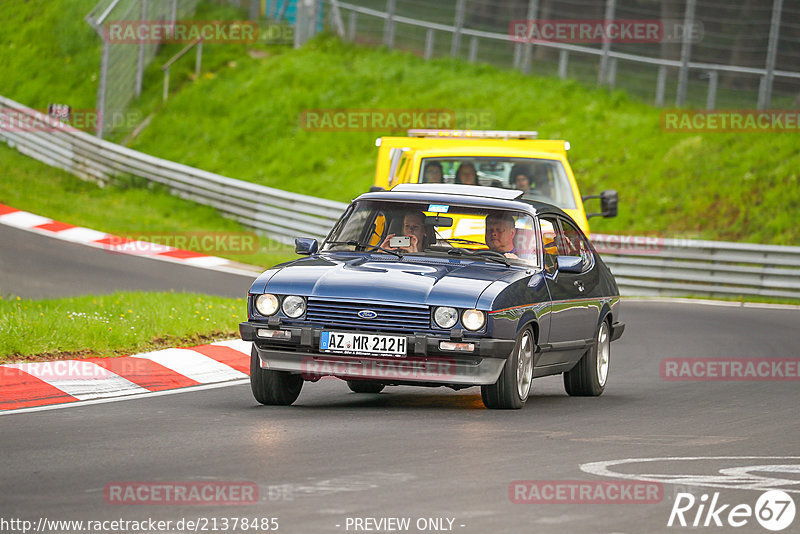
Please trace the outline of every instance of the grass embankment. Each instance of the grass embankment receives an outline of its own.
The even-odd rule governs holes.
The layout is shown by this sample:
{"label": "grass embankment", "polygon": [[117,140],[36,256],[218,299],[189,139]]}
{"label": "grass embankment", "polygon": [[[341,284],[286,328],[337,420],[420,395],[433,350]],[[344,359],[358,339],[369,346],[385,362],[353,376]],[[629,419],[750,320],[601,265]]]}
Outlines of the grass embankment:
{"label": "grass embankment", "polygon": [[570,159],[584,195],[612,187],[620,192],[620,215],[614,220],[592,220],[593,230],[604,233],[647,234],[795,245],[800,239],[800,228],[795,222],[800,196],[800,157],[795,133],[666,133],[660,127],[661,110],[635,101],[621,91],[608,91],[550,77],[535,77],[460,60],[442,59],[427,62],[409,53],[359,47],[323,37],[296,51],[281,51],[260,59],[244,55],[220,76],[183,87],[132,145],[139,150],[237,178],[298,192],[346,201],[366,190],[373,181],[376,152],[374,138],[387,132],[314,132],[301,129],[299,117],[304,110],[323,108],[485,109],[494,113],[496,129],[538,129],[541,138],[562,138],[571,141]]}
{"label": "grass embankment", "polygon": [[246,318],[246,306],[243,298],[235,299],[188,293],[119,292],[109,295],[36,300],[0,298],[0,363],[30,360],[43,360],[122,356],[150,350],[180,346],[190,346],[238,336],[238,322]]}
{"label": "grass embankment", "polygon": [[[179,244],[169,237],[193,236],[207,232],[241,233],[249,231],[237,222],[220,216],[215,209],[198,205],[171,195],[162,187],[127,181],[102,188],[96,185],[22,155],[0,142],[0,203],[74,225],[83,226],[121,236],[157,235],[163,244],[174,245]],[[296,257],[292,248],[260,236],[258,252],[252,254],[245,248],[228,247],[222,250],[201,249],[197,252],[229,258],[234,261],[267,267]]]}

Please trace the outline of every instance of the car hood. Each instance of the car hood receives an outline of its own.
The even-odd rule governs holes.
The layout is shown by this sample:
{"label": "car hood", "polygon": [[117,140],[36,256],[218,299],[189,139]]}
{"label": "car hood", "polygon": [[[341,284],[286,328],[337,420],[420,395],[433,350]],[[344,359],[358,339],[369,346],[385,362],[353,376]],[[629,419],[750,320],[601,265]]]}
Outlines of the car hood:
{"label": "car hood", "polygon": [[493,282],[525,273],[524,269],[479,261],[465,261],[434,258],[376,259],[368,255],[351,256],[347,255],[327,255],[301,259],[285,266],[270,277],[263,291],[278,294],[293,294],[324,298],[424,304],[429,305],[445,305],[464,308],[474,308],[482,292]]}

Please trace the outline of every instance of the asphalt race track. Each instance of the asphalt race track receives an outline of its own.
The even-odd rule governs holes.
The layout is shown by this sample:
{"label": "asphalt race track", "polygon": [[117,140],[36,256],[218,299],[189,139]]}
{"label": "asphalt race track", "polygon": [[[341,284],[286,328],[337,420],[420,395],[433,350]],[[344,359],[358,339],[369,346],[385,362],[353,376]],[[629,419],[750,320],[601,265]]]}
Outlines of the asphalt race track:
{"label": "asphalt race track", "polygon": [[244,297],[255,276],[242,276],[124,254],[119,254],[57,239],[0,224],[0,295],[11,293],[26,298],[42,298],[72,296],[84,294],[106,294],[121,290],[142,291],[179,291],[198,292],[231,297]]}
{"label": "asphalt race track", "polygon": [[[659,372],[663,358],[798,358],[800,310],[636,301],[624,303],[625,336],[612,345],[611,376],[605,394],[598,398],[569,398],[557,377],[534,380],[534,395],[522,411],[485,411],[477,388],[455,392],[445,389],[389,388],[379,395],[357,395],[335,378],[306,384],[294,407],[259,407],[244,384],[0,416],[2,463],[0,517],[38,522],[42,520],[171,520],[170,533],[192,530],[175,528],[176,520],[200,520],[198,531],[221,531],[222,520],[277,518],[280,533],[376,532],[376,524],[355,519],[409,518],[409,528],[383,532],[537,533],[542,532],[684,532],[691,528],[666,527],[677,493],[719,495],[720,503],[753,505],[766,488],[783,488],[800,504],[800,456],[799,381],[666,381]],[[0,282],[25,296],[37,296],[63,286],[75,293],[112,291],[118,284],[128,289],[193,289],[225,294],[244,294],[249,283],[220,273],[107,254],[28,234],[0,227],[3,249]],[[645,463],[627,462],[608,468],[624,477],[648,474],[666,483],[656,504],[513,504],[508,490],[513,481],[614,481],[586,463],[648,458],[673,458]],[[103,489],[128,482],[249,482],[258,486],[258,503],[239,505],[116,504]],[[771,481],[757,490],[741,488],[754,479],[735,475],[744,472]],[[768,532],[752,518],[736,532]],[[732,527],[700,527],[690,531],[728,532]],[[46,532],[87,532],[53,526]],[[798,531],[800,516],[785,532]],[[22,532],[6,525],[1,532]],[[139,261],[159,265],[139,268]],[[697,507],[685,516],[693,521]]]}

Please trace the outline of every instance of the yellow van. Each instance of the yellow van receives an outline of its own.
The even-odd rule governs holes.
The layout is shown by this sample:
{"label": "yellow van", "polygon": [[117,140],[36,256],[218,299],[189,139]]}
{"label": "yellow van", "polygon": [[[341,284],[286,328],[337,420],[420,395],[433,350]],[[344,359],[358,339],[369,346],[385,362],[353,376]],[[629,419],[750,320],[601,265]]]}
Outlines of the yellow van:
{"label": "yellow van", "polygon": [[[382,137],[375,140],[379,149],[375,180],[372,190],[389,189],[400,183],[460,183],[524,191],[523,198],[550,203],[562,209],[572,217],[588,237],[589,233],[588,218],[593,216],[614,217],[617,213],[617,192],[612,190],[604,191],[599,195],[582,197],[567,158],[568,142],[561,140],[539,140],[535,131],[488,131],[420,129],[408,130],[408,137]],[[582,201],[594,198],[601,199],[601,212],[587,215]]]}

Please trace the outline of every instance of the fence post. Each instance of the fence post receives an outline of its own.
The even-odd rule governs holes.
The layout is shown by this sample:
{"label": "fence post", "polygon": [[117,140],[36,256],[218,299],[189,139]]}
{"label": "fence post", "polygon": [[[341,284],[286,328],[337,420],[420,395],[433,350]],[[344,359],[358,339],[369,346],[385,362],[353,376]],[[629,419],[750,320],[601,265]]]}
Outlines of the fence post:
{"label": "fence post", "polygon": [[559,58],[558,75],[560,79],[566,79],[568,75],[568,64],[569,54],[567,50],[560,50],[559,54]]}
{"label": "fence post", "polygon": [[473,63],[477,60],[478,40],[477,36],[472,36],[470,41],[469,56],[469,61]]}
{"label": "fence post", "polygon": [[424,59],[428,60],[432,58],[434,50],[434,31],[432,28],[428,28],[426,32],[425,48],[424,55]]}
{"label": "fence post", "polygon": [[658,70],[655,103],[654,103],[656,107],[663,107],[664,103],[665,95],[665,90],[667,74],[667,65],[660,65]]}
{"label": "fence post", "polygon": [[601,61],[598,74],[598,84],[602,85],[608,83],[608,65],[609,53],[611,45],[607,30],[608,26],[615,16],[615,6],[616,0],[607,0],[604,19],[604,26]]}
{"label": "fence post", "polygon": [[342,19],[341,12],[338,0],[331,0],[331,19],[336,31],[337,35],[341,38],[345,38],[345,28]]}
{"label": "fence post", "polygon": [[774,74],[781,20],[782,5],[783,0],[774,0],[772,14],[767,56],[765,81],[763,87],[763,91],[759,91],[759,96],[758,109],[764,109],[770,107],[774,76]]}
{"label": "fence post", "polygon": [[[533,49],[532,43],[526,43],[523,48],[522,71],[525,74],[530,74],[531,66],[531,61]],[[538,0],[529,0],[528,4],[526,24],[529,26],[535,21],[538,11]]]}
{"label": "fence post", "polygon": [[608,71],[606,77],[606,82],[608,86],[613,88],[616,80],[617,64],[618,63],[617,58],[610,58],[608,65]]}
{"label": "fence post", "polygon": [[[135,82],[136,86],[135,93],[138,98],[141,94],[143,81],[144,59],[144,51],[145,43],[141,41],[138,46],[138,53],[136,69],[136,80]],[[148,6],[148,0],[141,0],[140,18],[143,22],[147,20]]]}
{"label": "fence post", "polygon": [[173,0],[171,6],[170,22],[174,24],[176,22],[177,18],[177,8],[178,0]]}
{"label": "fence post", "polygon": [[460,48],[461,31],[463,27],[465,15],[466,0],[457,0],[454,26],[454,30],[451,47],[451,56],[457,56],[459,52]]}
{"label": "fence post", "polygon": [[199,81],[200,73],[201,71],[202,57],[203,41],[201,40],[197,45],[196,61],[195,68],[195,75],[196,81]]}
{"label": "fence post", "polygon": [[104,39],[101,60],[101,70],[98,88],[98,96],[97,100],[98,104],[97,119],[96,136],[102,139],[104,134],[104,118],[106,114],[106,95],[109,61],[110,43]]}
{"label": "fence post", "polygon": [[396,0],[387,0],[386,9],[386,15],[384,29],[384,43],[387,47],[392,48],[394,44],[394,37],[395,31],[394,18],[396,6]]}
{"label": "fence post", "polygon": [[357,24],[357,12],[351,11],[348,17],[347,39],[351,42],[355,41],[356,28]]}
{"label": "fence post", "polygon": [[688,74],[691,51],[691,38],[687,33],[686,29],[694,27],[694,21],[696,0],[687,0],[684,21],[684,30],[682,38],[681,59],[676,100],[676,105],[680,107],[684,106],[686,101],[688,80]]}
{"label": "fence post", "polygon": [[707,99],[706,106],[706,110],[714,110],[716,103],[716,97],[718,82],[718,71],[714,70],[709,71],[709,82]]}

